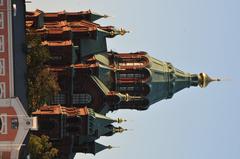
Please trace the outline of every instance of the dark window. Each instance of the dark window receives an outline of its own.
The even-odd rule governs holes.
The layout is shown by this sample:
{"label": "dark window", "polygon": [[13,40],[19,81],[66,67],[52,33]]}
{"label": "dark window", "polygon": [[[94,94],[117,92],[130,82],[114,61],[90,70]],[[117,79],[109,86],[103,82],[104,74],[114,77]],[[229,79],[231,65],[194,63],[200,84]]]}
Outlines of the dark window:
{"label": "dark window", "polygon": [[[4,39],[4,35],[0,35],[0,52],[4,52],[5,50],[4,46],[5,44]],[[0,20],[0,24],[1,26],[1,22]]]}
{"label": "dark window", "polygon": [[87,104],[91,103],[92,99],[91,95],[90,95],[86,93],[81,93],[79,94],[73,94],[72,99],[72,103],[75,104]]}
{"label": "dark window", "polygon": [[66,99],[65,94],[58,94],[54,96],[52,102],[50,103],[55,104],[65,104],[66,103]]}
{"label": "dark window", "polygon": [[12,118],[11,123],[11,128],[13,129],[17,129],[19,124],[18,121],[18,119],[16,118]]}
{"label": "dark window", "polygon": [[2,129],[2,119],[0,117],[0,132]]}
{"label": "dark window", "polygon": [[[4,29],[4,13],[2,12],[0,12],[0,29]],[[1,3],[1,2],[0,1],[0,3]]]}
{"label": "dark window", "polygon": [[130,86],[129,87],[127,86],[121,86],[120,89],[120,91],[134,91],[134,87]]}
{"label": "dark window", "polygon": [[128,74],[122,73],[124,74],[119,74],[119,77],[122,78],[144,78],[144,74],[135,73],[137,74],[133,73],[126,73]]}

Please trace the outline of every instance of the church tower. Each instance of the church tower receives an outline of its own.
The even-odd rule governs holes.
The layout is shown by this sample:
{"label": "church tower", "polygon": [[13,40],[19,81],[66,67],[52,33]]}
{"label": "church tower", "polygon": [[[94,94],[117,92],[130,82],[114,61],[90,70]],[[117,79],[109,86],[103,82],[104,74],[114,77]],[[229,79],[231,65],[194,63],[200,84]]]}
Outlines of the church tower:
{"label": "church tower", "polygon": [[127,109],[146,110],[152,104],[164,99],[169,99],[176,93],[186,88],[199,86],[206,87],[210,81],[219,81],[219,79],[212,79],[204,73],[197,74],[193,74],[182,71],[174,67],[171,63],[158,60],[152,57],[145,52],[127,53],[119,53],[107,50],[106,38],[112,38],[118,35],[123,35],[129,32],[123,29],[117,29],[112,26],[102,26],[94,22],[101,18],[106,18],[107,16],[94,13],[90,11],[72,12],[61,11],[63,12],[45,13],[39,10],[32,12],[27,12],[26,17],[26,24],[27,28],[33,30],[33,34],[39,35],[42,40],[42,44],[49,48],[51,56],[51,60],[47,64],[52,71],[58,75],[58,81],[62,91],[52,99],[51,104],[60,104],[69,107],[89,107],[100,113],[105,114],[110,111],[121,109]]}
{"label": "church tower", "polygon": [[38,135],[44,134],[49,136],[54,145],[60,150],[62,158],[73,158],[74,154],[78,152],[89,153],[95,154],[103,150],[113,148],[110,146],[105,146],[97,143],[94,141],[102,136],[108,136],[125,131],[125,129],[113,125],[114,122],[122,122],[122,119],[114,120],[104,116],[110,111],[125,109],[146,110],[151,105],[164,99],[170,99],[176,93],[186,88],[199,86],[206,87],[211,81],[220,81],[220,79],[212,79],[206,73],[194,74],[182,71],[174,67],[171,63],[155,59],[147,53],[143,51],[132,53],[120,53],[107,50],[107,38],[113,38],[116,36],[123,35],[130,32],[123,29],[118,29],[112,26],[102,26],[94,22],[101,18],[106,18],[107,16],[94,13],[92,11],[70,12],[63,11],[59,12],[46,13],[40,10],[26,13],[26,26],[28,33],[40,36],[43,45],[49,49],[51,58],[46,64],[49,69],[57,75],[59,85],[61,90],[47,105],[43,106],[37,111],[32,114],[38,117],[39,131],[34,133]]}
{"label": "church tower", "polygon": [[[73,65],[74,78],[73,79],[73,97],[77,96],[83,96],[84,92],[87,100],[85,104],[89,104],[88,106],[104,114],[110,110],[112,111],[120,109],[130,109],[145,110],[152,104],[164,99],[169,99],[176,93],[186,88],[199,86],[201,87],[205,87],[212,81],[219,81],[219,79],[212,79],[204,73],[197,74],[193,74],[182,71],[174,67],[171,63],[158,60],[150,56],[146,52],[128,53],[124,53],[106,52],[108,53],[97,54],[86,59],[86,63]],[[81,105],[81,103],[74,103],[73,104]]]}

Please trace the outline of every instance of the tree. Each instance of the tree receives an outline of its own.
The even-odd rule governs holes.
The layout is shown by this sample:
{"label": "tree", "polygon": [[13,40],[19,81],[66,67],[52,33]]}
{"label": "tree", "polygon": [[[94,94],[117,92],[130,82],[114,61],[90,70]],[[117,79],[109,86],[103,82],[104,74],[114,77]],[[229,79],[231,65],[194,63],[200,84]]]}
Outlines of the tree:
{"label": "tree", "polygon": [[58,154],[58,151],[55,147],[54,149],[51,142],[49,142],[49,137],[44,135],[41,135],[41,137],[34,135],[30,135],[30,140],[28,146],[29,151],[31,159],[52,159],[56,158]]}
{"label": "tree", "polygon": [[60,88],[58,84],[56,75],[52,72],[50,70],[47,65],[47,62],[51,59],[50,54],[48,48],[42,45],[41,42],[41,37],[35,34],[34,31],[28,31],[27,36],[27,49],[28,47],[27,56],[27,61],[28,71],[27,75],[28,89],[28,93],[29,113],[38,109],[38,108],[45,103],[46,103],[51,100],[53,96],[57,94],[60,90]]}

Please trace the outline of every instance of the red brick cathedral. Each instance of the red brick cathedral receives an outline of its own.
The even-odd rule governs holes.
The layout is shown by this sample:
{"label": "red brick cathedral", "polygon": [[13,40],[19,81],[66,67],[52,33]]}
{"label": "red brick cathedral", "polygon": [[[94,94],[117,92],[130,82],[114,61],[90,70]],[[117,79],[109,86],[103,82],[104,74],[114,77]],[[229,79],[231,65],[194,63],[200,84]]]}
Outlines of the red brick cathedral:
{"label": "red brick cathedral", "polygon": [[152,57],[145,52],[127,53],[120,53],[107,50],[106,38],[111,38],[128,33],[128,31],[110,26],[102,26],[94,22],[101,18],[105,18],[108,16],[96,14],[91,11],[71,12],[61,11],[63,12],[45,13],[39,9],[35,11],[26,13],[26,26],[37,34],[41,36],[42,44],[48,47],[51,55],[51,59],[47,64],[52,71],[58,75],[58,82],[62,91],[51,100],[49,106],[45,105],[39,110],[32,114],[38,116],[39,130],[36,134],[46,134],[61,151],[61,158],[73,158],[74,154],[78,152],[90,153],[94,154],[106,148],[110,148],[109,146],[105,146],[95,143],[95,140],[101,136],[110,136],[117,132],[121,132],[125,129],[111,125],[114,121],[123,121],[121,120],[113,120],[105,116],[107,112],[122,109],[129,109],[144,110],[148,109],[150,105],[164,99],[170,99],[177,91],[194,86],[206,87],[210,82],[216,80],[209,77],[204,73],[194,74],[184,72],[174,67],[171,63],[158,60]]}

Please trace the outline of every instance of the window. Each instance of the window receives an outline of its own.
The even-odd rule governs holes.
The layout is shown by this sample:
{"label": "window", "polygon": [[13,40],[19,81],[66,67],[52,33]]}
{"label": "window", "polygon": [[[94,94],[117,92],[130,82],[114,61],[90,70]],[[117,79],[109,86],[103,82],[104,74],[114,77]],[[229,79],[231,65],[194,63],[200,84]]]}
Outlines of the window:
{"label": "window", "polygon": [[87,104],[91,103],[92,99],[91,95],[90,95],[86,93],[82,93],[80,94],[73,94],[72,99],[72,103],[75,104]]}
{"label": "window", "polygon": [[127,86],[121,86],[119,89],[119,91],[134,91],[134,87],[130,86],[129,87]]}
{"label": "window", "polygon": [[5,59],[1,58],[0,61],[0,76],[4,76],[5,74]]}
{"label": "window", "polygon": [[0,117],[0,131],[2,128],[2,121]]}
{"label": "window", "polygon": [[16,118],[12,118],[11,123],[11,128],[13,129],[17,129],[19,124],[18,121],[18,119]]}
{"label": "window", "polygon": [[0,115],[0,134],[7,134],[7,114],[5,113],[1,114]]}
{"label": "window", "polygon": [[5,48],[4,47],[4,36],[2,35],[0,35],[0,52],[4,52]]}
{"label": "window", "polygon": [[4,27],[4,13],[2,12],[0,12],[0,29],[3,29]]}
{"label": "window", "polygon": [[124,63],[119,63],[119,66],[143,66],[143,63],[135,62],[128,62]]}
{"label": "window", "polygon": [[6,86],[5,82],[0,82],[0,98],[6,98]]}
{"label": "window", "polygon": [[66,101],[65,94],[58,94],[54,96],[52,102],[52,104],[66,104]]}
{"label": "window", "polygon": [[133,73],[129,73],[125,74],[125,73],[122,74],[123,73],[119,74],[119,77],[122,78],[139,78],[137,79],[142,78],[144,78],[144,75],[142,74],[137,73],[137,74]]}
{"label": "window", "polygon": [[0,6],[3,6],[3,0],[0,0]]}

